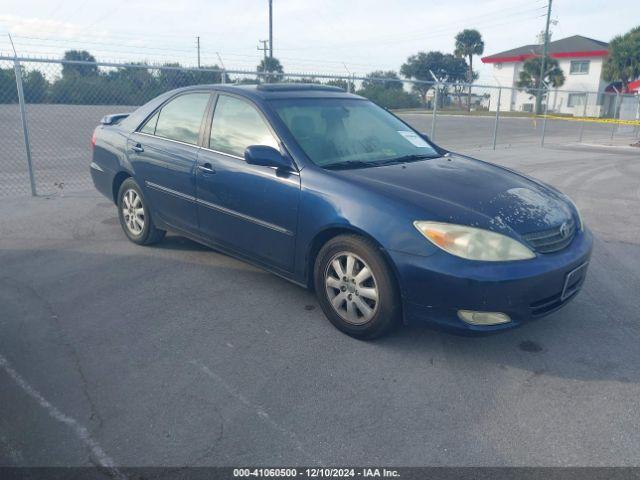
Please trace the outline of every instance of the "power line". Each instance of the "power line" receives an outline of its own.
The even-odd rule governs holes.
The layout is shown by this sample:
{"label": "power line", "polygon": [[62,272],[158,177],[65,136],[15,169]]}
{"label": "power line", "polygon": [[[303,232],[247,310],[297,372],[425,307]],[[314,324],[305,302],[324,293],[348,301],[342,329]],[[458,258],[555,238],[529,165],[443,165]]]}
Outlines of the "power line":
{"label": "power line", "polygon": [[525,10],[509,15],[503,16],[499,19],[499,23],[495,23],[495,20],[486,20],[482,22],[476,22],[472,25],[464,25],[443,27],[431,30],[428,35],[422,34],[401,38],[396,37],[396,40],[388,40],[381,37],[376,37],[375,41],[368,39],[341,42],[340,44],[317,44],[303,47],[285,48],[280,48],[284,50],[333,49],[339,47],[359,45],[364,44],[368,47],[378,49],[381,42],[386,45],[403,43],[421,40],[419,41],[445,36],[462,29],[470,27],[479,28],[485,28],[509,24],[513,21],[504,22],[503,20],[517,18],[520,20],[525,20],[539,17],[531,14],[540,10],[539,8]]}
{"label": "power line", "polygon": [[[53,47],[62,49],[67,48],[81,48],[87,43],[94,45],[98,45],[98,48],[91,48],[92,52],[96,54],[102,52],[115,53],[119,53],[131,56],[139,55],[164,56],[167,54],[175,54],[188,53],[193,52],[191,48],[150,47],[144,46],[125,45],[103,42],[82,42],[70,40],[50,39],[39,37],[16,36],[16,38],[29,40],[26,44],[22,43],[21,47],[42,47],[49,48]],[[340,60],[330,60],[303,58],[286,56],[280,59],[297,63],[313,65],[322,64],[340,66],[344,63]],[[225,55],[232,57],[249,58],[255,58],[255,55],[251,55],[234,52],[225,52]],[[380,65],[374,65],[349,61],[349,65],[375,69]],[[203,56],[208,54],[203,52],[201,47],[201,64]],[[257,47],[264,54],[265,47]],[[151,52],[140,52],[140,50],[151,50]],[[31,41],[40,39],[43,43]]]}

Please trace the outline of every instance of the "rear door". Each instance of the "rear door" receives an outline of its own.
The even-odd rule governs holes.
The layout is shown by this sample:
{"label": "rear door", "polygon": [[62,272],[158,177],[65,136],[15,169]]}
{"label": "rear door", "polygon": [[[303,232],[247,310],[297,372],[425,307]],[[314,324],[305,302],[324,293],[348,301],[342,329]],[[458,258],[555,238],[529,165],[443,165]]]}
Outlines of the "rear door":
{"label": "rear door", "polygon": [[128,141],[128,157],[132,164],[136,177],[155,214],[171,226],[190,231],[197,231],[197,215],[195,203],[195,169],[205,115],[211,96],[210,92],[188,92],[172,98],[150,117],[140,129],[132,134]]}
{"label": "rear door", "polygon": [[296,172],[284,173],[270,167],[251,165],[247,164],[243,156],[245,148],[251,145],[268,145],[287,153],[264,116],[253,103],[246,99],[227,94],[219,94],[216,102],[210,131],[198,155],[197,182],[197,195],[199,225],[202,234],[227,247],[276,268],[287,272],[293,270],[295,240],[300,189],[300,175]]}

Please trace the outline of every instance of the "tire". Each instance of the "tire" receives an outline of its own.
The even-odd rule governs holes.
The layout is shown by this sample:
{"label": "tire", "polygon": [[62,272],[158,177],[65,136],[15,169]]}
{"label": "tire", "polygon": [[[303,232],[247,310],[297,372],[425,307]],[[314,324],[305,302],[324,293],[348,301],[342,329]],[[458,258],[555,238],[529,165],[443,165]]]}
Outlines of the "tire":
{"label": "tire", "polygon": [[357,338],[370,339],[382,336],[400,324],[401,314],[400,296],[393,273],[379,249],[371,240],[355,235],[340,235],[328,241],[321,249],[317,256],[314,267],[314,282],[316,294],[323,312],[335,327],[347,334]]}
{"label": "tire", "polygon": [[118,214],[121,226],[128,239],[137,244],[142,245],[148,245],[156,243],[162,240],[166,233],[166,231],[155,228],[149,208],[140,188],[136,182],[131,178],[127,178],[120,187],[117,198]]}

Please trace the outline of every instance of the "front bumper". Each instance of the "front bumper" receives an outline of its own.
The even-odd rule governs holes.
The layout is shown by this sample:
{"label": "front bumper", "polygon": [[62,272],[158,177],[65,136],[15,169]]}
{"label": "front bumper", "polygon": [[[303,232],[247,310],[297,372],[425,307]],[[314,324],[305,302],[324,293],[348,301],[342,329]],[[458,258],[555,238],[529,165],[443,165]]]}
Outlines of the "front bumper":
{"label": "front bumper", "polygon": [[[586,229],[582,232],[578,232],[571,244],[561,251],[551,254],[538,254],[535,259],[509,262],[482,262],[465,260],[441,251],[426,257],[394,251],[389,252],[397,269],[402,293],[405,323],[429,322],[453,330],[472,332],[488,332],[512,328],[530,320],[550,314],[567,304],[579,291],[586,275],[587,267],[581,269],[580,274],[572,276],[567,286],[567,274],[589,261],[593,242],[591,233]],[[457,313],[459,309],[489,312],[504,312],[512,319],[509,323],[486,326],[469,324],[459,319]]]}

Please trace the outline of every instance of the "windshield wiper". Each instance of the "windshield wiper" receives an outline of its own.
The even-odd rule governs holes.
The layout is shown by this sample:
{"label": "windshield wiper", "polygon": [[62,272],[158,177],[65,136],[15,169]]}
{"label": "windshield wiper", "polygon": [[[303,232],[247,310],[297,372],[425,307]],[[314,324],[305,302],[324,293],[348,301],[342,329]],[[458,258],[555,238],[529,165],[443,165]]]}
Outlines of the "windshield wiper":
{"label": "windshield wiper", "polygon": [[377,166],[378,165],[387,165],[417,161],[428,159],[439,158],[441,155],[425,154],[409,154],[406,155],[395,157],[375,162]]}
{"label": "windshield wiper", "polygon": [[366,162],[358,160],[348,160],[348,161],[332,163],[333,164],[324,165],[325,169],[337,170],[346,169],[367,168],[376,166],[376,163]]}

